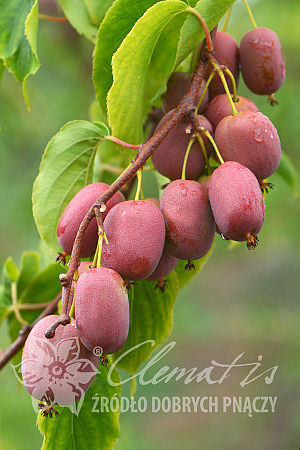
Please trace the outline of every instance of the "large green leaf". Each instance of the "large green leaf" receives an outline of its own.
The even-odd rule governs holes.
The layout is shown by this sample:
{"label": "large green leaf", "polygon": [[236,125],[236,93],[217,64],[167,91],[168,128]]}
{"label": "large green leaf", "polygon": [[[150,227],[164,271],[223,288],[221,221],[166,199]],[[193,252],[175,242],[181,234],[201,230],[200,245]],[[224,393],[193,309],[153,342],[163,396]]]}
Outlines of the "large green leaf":
{"label": "large green leaf", "polygon": [[161,85],[174,65],[177,49],[178,40],[176,36],[176,29],[179,35],[181,21],[176,20],[173,22],[174,28],[169,40],[164,36],[162,40],[163,45],[159,46],[161,53],[156,52],[155,65],[157,73],[155,81],[150,77],[151,82],[149,84],[149,73],[151,73],[151,59],[162,32],[167,25],[180,14],[184,17],[182,13],[186,11],[187,7],[186,3],[178,0],[170,0],[160,2],[151,7],[136,23],[113,57],[113,84],[108,95],[108,111],[109,123],[112,129],[112,134],[130,143],[136,144],[143,141],[143,123],[145,116],[145,111],[150,108],[149,99],[157,93],[157,87]]}
{"label": "large green leaf", "polygon": [[[204,32],[196,16],[190,15],[182,28],[179,44],[176,66],[182,62],[204,38]],[[199,12],[206,21],[210,30],[213,28],[226,12],[229,7],[231,7],[236,0],[200,0],[194,5],[195,9]]]}
{"label": "large green leaf", "polygon": [[[120,152],[119,149],[120,146],[109,140],[104,139],[101,143],[101,152],[97,152],[95,163],[97,170],[94,175],[94,182],[103,182],[108,184],[112,184],[121,173],[118,169],[122,170],[126,168],[130,162],[131,158],[131,155],[128,155],[124,152]],[[98,102],[95,99],[91,104],[89,110],[89,119],[94,122],[105,122],[106,120]]]}
{"label": "large green leaf", "polygon": [[298,195],[299,194],[298,189],[298,177],[297,172],[293,163],[287,154],[286,154],[282,152],[280,164],[276,172],[276,174],[280,176],[288,185],[291,189],[294,195]]}
{"label": "large green leaf", "polygon": [[113,55],[117,50],[124,39],[137,21],[145,12],[149,8],[157,2],[157,0],[116,0],[113,5],[107,13],[99,29],[97,36],[97,40],[94,52],[93,67],[93,77],[97,98],[103,111],[106,112],[107,108],[107,95],[113,83],[112,66],[111,64]]}
{"label": "large green leaf", "polygon": [[[158,288],[156,288],[156,282],[148,281],[141,281],[132,287],[130,293],[130,305],[131,317],[129,334],[125,345],[118,353],[114,355],[114,361],[128,351],[139,344],[143,344],[137,348],[124,355],[118,362],[117,366],[132,374],[136,373],[140,365],[149,358],[151,354],[162,342],[166,340],[171,332],[173,325],[173,308],[178,292],[178,279],[176,273],[174,272],[167,277],[167,282],[164,293]],[[154,341],[149,343],[144,344],[145,341]]]}
{"label": "large green leaf", "polygon": [[40,167],[38,176],[34,184],[33,191],[33,212],[35,221],[41,237],[52,250],[58,250],[59,246],[56,237],[56,228],[60,217],[63,211],[69,202],[78,191],[92,180],[93,164],[97,146],[103,137],[109,134],[108,129],[102,124],[95,124],[82,120],[78,120],[66,124],[49,142],[44,153]]}
{"label": "large green leaf", "polygon": [[4,0],[0,0],[0,56],[4,61],[4,63],[7,68],[23,86],[23,91],[25,102],[29,109],[29,101],[26,88],[26,81],[29,75],[35,73],[38,69],[40,65],[37,55],[37,39],[38,17],[38,0],[12,0],[8,1]]}
{"label": "large green leaf", "polygon": [[0,58],[5,59],[11,56],[15,53],[24,37],[24,27],[25,21],[34,3],[34,0],[0,0]]}
{"label": "large green leaf", "polygon": [[58,0],[58,4],[59,3],[65,15],[71,24],[76,30],[80,34],[84,35],[87,39],[94,43],[96,38],[97,28],[93,22],[93,20],[90,16],[87,6],[84,0]]}
{"label": "large green leaf", "polygon": [[90,17],[94,23],[94,24],[99,25],[102,21],[107,11],[112,5],[114,2],[114,0],[85,0],[85,1]]}
{"label": "large green leaf", "polygon": [[168,80],[170,73],[174,70],[178,44],[181,28],[186,18],[186,14],[180,14],[176,16],[164,27],[156,44],[150,61],[148,67],[147,79],[145,83],[144,94],[144,118],[149,111],[151,105],[166,88],[166,84]]}
{"label": "large green leaf", "polygon": [[[39,413],[38,420],[38,424],[40,431],[44,438],[42,450],[82,450],[86,449],[95,450],[107,450],[112,448],[119,435],[119,411],[113,412],[111,409],[102,411],[100,407],[102,397],[109,400],[114,397],[120,398],[120,386],[114,387],[109,384],[107,378],[108,368],[100,367],[100,374],[96,375],[95,379],[85,396],[83,403],[78,416],[72,413],[68,407],[63,408],[59,407],[56,408],[60,415],[51,419],[42,417]],[[121,382],[117,371],[113,371],[112,381],[117,384]],[[97,397],[101,400],[96,404]]]}

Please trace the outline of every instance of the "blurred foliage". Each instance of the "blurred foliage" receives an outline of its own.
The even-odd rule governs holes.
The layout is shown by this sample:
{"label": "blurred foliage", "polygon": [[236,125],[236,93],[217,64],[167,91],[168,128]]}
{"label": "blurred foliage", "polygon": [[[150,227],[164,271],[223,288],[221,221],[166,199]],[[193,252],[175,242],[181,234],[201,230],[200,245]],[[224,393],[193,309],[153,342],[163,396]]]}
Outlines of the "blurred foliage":
{"label": "blurred foliage", "polygon": [[[121,416],[121,436],[116,448],[124,450],[136,448],[151,449],[216,449],[274,449],[299,448],[300,395],[299,322],[299,229],[300,213],[299,202],[280,178],[275,175],[270,179],[276,186],[267,199],[267,218],[260,236],[260,244],[255,252],[249,253],[243,244],[229,251],[225,242],[218,237],[214,254],[203,270],[182,292],[175,305],[175,323],[171,340],[177,340],[176,348],[163,361],[171,367],[207,367],[212,359],[228,362],[244,351],[246,362],[255,361],[259,354],[263,355],[265,369],[278,364],[278,375],[270,386],[257,382],[242,390],[239,386],[240,377],[235,374],[223,385],[219,386],[193,383],[185,386],[182,382],[137,387],[137,396],[192,395],[274,395],[279,397],[277,413],[256,415],[252,418],[242,414],[134,414],[126,413]],[[48,141],[64,123],[76,119],[88,119],[88,111],[94,95],[91,77],[91,58],[92,46],[73,32],[68,25],[40,22],[38,43],[41,69],[28,83],[32,112],[28,114],[23,102],[21,89],[9,74],[4,73],[0,94],[0,215],[0,263],[10,254],[17,262],[23,250],[38,249],[40,240],[32,218],[31,191],[42,153]],[[271,109],[265,98],[250,94],[240,80],[240,93],[250,97],[257,105],[276,125],[285,151],[299,169],[300,161],[299,94],[300,3],[293,0],[251,1],[257,24],[275,29],[281,39],[287,63],[287,80],[277,95],[280,105]],[[39,448],[42,439],[34,426],[35,416],[29,396],[18,388],[10,367],[1,372],[0,443],[5,450],[28,450]],[[240,0],[234,7],[228,30],[239,40],[252,25]],[[5,348],[7,341],[4,330],[0,329],[0,348]],[[151,196],[150,176],[145,188]]]}

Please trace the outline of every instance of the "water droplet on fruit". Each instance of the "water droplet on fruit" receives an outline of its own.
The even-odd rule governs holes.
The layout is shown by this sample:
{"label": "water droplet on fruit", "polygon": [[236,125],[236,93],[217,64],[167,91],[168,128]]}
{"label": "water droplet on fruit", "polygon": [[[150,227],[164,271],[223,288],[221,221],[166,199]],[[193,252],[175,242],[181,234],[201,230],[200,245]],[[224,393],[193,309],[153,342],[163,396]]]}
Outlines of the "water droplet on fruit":
{"label": "water droplet on fruit", "polygon": [[260,39],[258,37],[257,38],[251,41],[251,45],[256,46],[257,46],[258,43],[259,45]]}
{"label": "water droplet on fruit", "polygon": [[257,38],[251,41],[250,44],[254,47],[258,49],[260,49],[269,48],[273,46],[273,42],[268,40],[263,40],[258,37]]}
{"label": "water droplet on fruit", "polygon": [[221,232],[221,236],[223,240],[229,240],[229,238],[228,238],[222,233]]}
{"label": "water droplet on fruit", "polygon": [[181,189],[181,192],[184,197],[188,196],[187,195],[187,189]]}
{"label": "water droplet on fruit", "polygon": [[264,139],[262,135],[261,130],[260,128],[256,128],[255,130],[254,128],[254,138],[256,142],[263,142],[264,140]]}
{"label": "water droplet on fruit", "polygon": [[108,245],[105,249],[105,251],[106,257],[110,257],[111,256],[111,252],[109,248],[108,249]]}

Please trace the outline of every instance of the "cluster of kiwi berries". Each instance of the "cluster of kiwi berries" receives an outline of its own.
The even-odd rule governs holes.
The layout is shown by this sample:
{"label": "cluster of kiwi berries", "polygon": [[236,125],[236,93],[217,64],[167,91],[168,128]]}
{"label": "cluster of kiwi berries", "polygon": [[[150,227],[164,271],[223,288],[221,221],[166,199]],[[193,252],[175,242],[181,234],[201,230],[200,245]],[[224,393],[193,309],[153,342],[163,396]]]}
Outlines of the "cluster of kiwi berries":
{"label": "cluster of kiwi berries", "polygon": [[[275,172],[280,162],[281,148],[277,131],[269,119],[261,113],[252,101],[236,94],[235,86],[238,82],[240,70],[247,87],[255,94],[272,96],[282,84],[285,76],[285,69],[280,42],[276,34],[271,29],[257,28],[245,34],[239,48],[234,38],[225,32],[217,31],[214,45],[214,55],[217,62],[207,72],[199,92],[198,119],[203,131],[195,137],[187,120],[177,124],[153,153],[152,162],[157,171],[170,179],[162,194],[161,199],[125,200],[121,192],[117,192],[107,203],[103,217],[103,232],[100,238],[96,217],[90,222],[81,244],[80,259],[86,259],[95,255],[93,264],[89,261],[82,261],[79,267],[74,296],[76,320],[72,319],[70,324],[59,328],[51,341],[55,343],[70,336],[78,336],[84,357],[96,363],[93,348],[101,347],[105,355],[118,351],[126,342],[129,326],[129,306],[126,285],[137,280],[156,280],[161,288],[163,279],[176,267],[179,259],[188,261],[187,268],[192,268],[192,261],[206,255],[211,248],[216,231],[224,238],[236,241],[246,241],[248,248],[254,248],[257,244],[257,236],[263,225],[265,214],[265,205],[262,190],[268,186],[266,179]],[[71,201],[62,215],[57,228],[57,239],[66,254],[71,254],[76,234],[83,218],[91,206],[109,186],[104,183],[93,183],[80,190]],[[161,127],[168,119],[188,88],[190,77],[187,73],[177,72],[172,75],[163,98],[164,116],[156,128]],[[23,359],[28,358],[29,350],[37,337],[44,338],[44,331],[55,322],[58,316],[52,315],[40,321],[32,331],[25,345]],[[227,89],[218,73],[226,66],[230,71],[224,71]]]}

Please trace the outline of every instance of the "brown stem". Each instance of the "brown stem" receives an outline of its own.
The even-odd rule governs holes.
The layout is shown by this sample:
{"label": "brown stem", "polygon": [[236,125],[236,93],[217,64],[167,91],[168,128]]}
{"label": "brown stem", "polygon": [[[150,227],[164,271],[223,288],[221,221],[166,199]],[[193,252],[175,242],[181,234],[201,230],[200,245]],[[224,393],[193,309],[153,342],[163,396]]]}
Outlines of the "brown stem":
{"label": "brown stem", "polygon": [[104,204],[100,207],[96,207],[95,206],[94,211],[96,218],[98,229],[98,233],[100,233],[104,234],[103,229],[103,222],[101,213],[105,211],[106,210],[106,206]]}
{"label": "brown stem", "polygon": [[[141,168],[167,135],[175,126],[180,121],[184,118],[195,117],[197,95],[204,77],[208,62],[208,58],[206,52],[206,46],[202,45],[199,61],[193,76],[188,90],[167,122],[161,127],[154,134],[147,142],[140,145],[136,158],[129,167],[104,193],[91,207],[84,218],[79,228],[75,239],[69,264],[68,274],[64,276],[62,285],[63,289],[61,315],[57,321],[44,333],[47,338],[54,337],[56,328],[60,325],[65,325],[70,322],[70,318],[67,313],[69,308],[71,288],[74,274],[80,263],[80,249],[82,240],[86,230],[90,222],[95,216],[94,208],[105,204],[110,198],[136,175],[137,171]],[[215,37],[216,27],[212,32],[212,39]]]}
{"label": "brown stem", "polygon": [[23,346],[31,330],[36,323],[43,318],[49,315],[54,313],[56,311],[57,305],[61,297],[61,293],[59,293],[47,306],[44,310],[34,322],[30,324],[23,327],[20,332],[18,337],[2,355],[0,361],[0,370],[7,364],[9,360],[13,358],[13,357]]}

